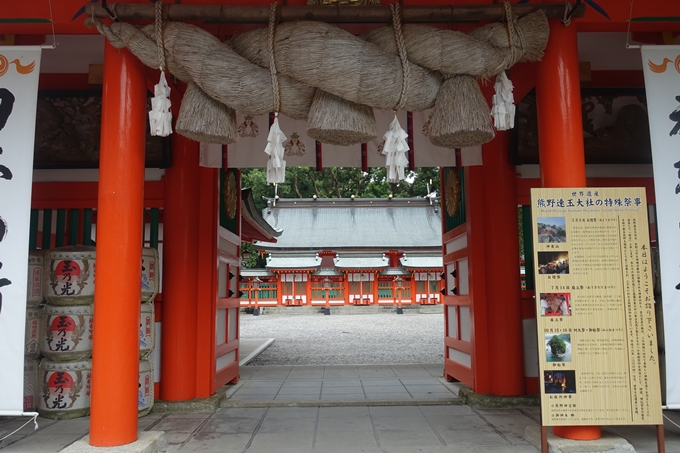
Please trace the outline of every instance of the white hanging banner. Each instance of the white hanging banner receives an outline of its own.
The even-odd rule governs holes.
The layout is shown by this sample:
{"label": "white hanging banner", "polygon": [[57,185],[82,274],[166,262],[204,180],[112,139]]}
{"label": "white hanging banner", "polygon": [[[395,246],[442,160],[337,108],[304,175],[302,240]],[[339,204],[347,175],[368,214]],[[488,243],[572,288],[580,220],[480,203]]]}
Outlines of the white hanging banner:
{"label": "white hanging banner", "polygon": [[24,344],[27,292],[28,256],[34,143],[38,81],[41,52],[40,47],[0,47],[0,292],[0,380],[0,415],[23,415],[24,373]]}
{"label": "white hanging banner", "polygon": [[642,46],[642,54],[652,150],[661,272],[665,344],[666,362],[666,404],[670,409],[680,409],[680,380],[677,378],[680,372],[680,350],[673,345],[680,344],[680,331],[677,327],[680,323],[680,239],[680,64],[680,46]]}

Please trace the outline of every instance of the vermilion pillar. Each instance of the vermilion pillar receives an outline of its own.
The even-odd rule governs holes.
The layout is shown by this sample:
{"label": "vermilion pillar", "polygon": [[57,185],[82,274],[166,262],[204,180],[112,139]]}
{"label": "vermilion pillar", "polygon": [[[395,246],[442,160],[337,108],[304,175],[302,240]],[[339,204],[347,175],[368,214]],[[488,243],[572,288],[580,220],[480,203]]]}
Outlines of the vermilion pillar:
{"label": "vermilion pillar", "polygon": [[146,114],[146,87],[143,64],[128,51],[115,49],[107,42],[105,49],[104,74],[103,79],[97,235],[97,253],[94,315],[96,320],[94,330],[90,433],[90,444],[99,447],[124,445],[137,440],[139,333],[141,294],[142,219],[144,195],[145,130]]}
{"label": "vermilion pillar", "polygon": [[519,262],[518,219],[515,167],[509,163],[509,133],[498,131],[493,141],[482,146],[483,157],[484,237],[486,284],[487,324],[489,336],[488,341],[488,358],[492,370],[503,369],[503,379],[491,378],[489,382],[489,390],[491,394],[507,396],[525,394],[523,346],[523,329],[521,303],[521,288]]}
{"label": "vermilion pillar", "polygon": [[[550,20],[550,37],[543,59],[538,66],[536,90],[539,142],[539,156],[542,187],[551,188],[586,187],[586,181],[580,88],[577,37],[576,25],[565,26],[558,20]],[[552,428],[555,435],[571,439],[586,440],[601,438],[601,430],[599,426],[562,426]]]}
{"label": "vermilion pillar", "polygon": [[199,143],[174,133],[172,138],[173,166],[166,170],[165,182],[164,229],[163,283],[161,355],[161,399],[171,401],[189,400],[196,397],[197,349],[197,305],[198,293],[197,289],[199,193]]}

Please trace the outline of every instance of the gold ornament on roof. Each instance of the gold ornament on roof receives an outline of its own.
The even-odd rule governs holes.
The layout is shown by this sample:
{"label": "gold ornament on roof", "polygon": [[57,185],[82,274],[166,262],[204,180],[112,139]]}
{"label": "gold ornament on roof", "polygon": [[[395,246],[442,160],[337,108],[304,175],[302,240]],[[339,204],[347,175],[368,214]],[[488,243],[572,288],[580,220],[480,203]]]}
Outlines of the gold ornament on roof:
{"label": "gold ornament on roof", "polygon": [[461,200],[461,181],[457,170],[452,169],[447,173],[446,184],[445,201],[447,213],[451,217],[457,215],[460,208]]}
{"label": "gold ornament on roof", "polygon": [[236,215],[237,207],[237,193],[236,180],[233,172],[229,172],[225,180],[223,190],[222,189],[226,212],[229,219],[233,219]]}

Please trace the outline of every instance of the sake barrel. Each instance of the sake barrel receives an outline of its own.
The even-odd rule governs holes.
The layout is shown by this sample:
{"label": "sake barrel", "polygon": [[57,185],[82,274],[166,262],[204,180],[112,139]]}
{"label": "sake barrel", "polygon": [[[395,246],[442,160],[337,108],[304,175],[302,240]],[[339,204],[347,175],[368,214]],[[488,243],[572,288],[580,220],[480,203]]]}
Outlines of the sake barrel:
{"label": "sake barrel", "polygon": [[43,355],[52,361],[73,361],[86,359],[91,357],[92,349],[93,325],[93,315],[94,309],[93,305],[58,306],[46,305],[43,312],[40,348]]}
{"label": "sake barrel", "polygon": [[155,346],[155,322],[154,303],[141,303],[139,334],[140,359],[146,359],[151,353]]}
{"label": "sake barrel", "polygon": [[28,359],[24,361],[24,395],[23,408],[24,412],[33,412],[36,408],[38,393],[38,370],[39,366],[36,360]]}
{"label": "sake barrel", "polygon": [[90,410],[90,398],[92,378],[92,366],[90,360],[67,362],[56,362],[44,360],[40,364],[38,380],[39,393],[37,408],[41,416],[54,419],[66,419],[87,416]]}
{"label": "sake barrel", "polygon": [[139,372],[138,395],[138,416],[141,417],[147,415],[152,409],[154,402],[154,374],[152,362],[147,359],[139,361]]}
{"label": "sake barrel", "polygon": [[95,256],[95,247],[89,246],[70,246],[53,249],[47,252],[45,259],[45,275],[43,288],[45,297],[50,305],[81,305],[92,304],[94,300]]}
{"label": "sake barrel", "polygon": [[41,324],[42,309],[39,307],[33,307],[29,306],[26,310],[25,329],[25,347],[24,354],[27,359],[35,359],[40,356]]}
{"label": "sake barrel", "polygon": [[145,247],[142,251],[142,301],[147,302],[152,301],[154,297],[158,294],[159,288],[159,260],[157,250],[153,248]]}
{"label": "sake barrel", "polygon": [[27,293],[27,306],[35,306],[41,304],[43,301],[43,283],[44,253],[41,251],[29,251],[28,264]]}

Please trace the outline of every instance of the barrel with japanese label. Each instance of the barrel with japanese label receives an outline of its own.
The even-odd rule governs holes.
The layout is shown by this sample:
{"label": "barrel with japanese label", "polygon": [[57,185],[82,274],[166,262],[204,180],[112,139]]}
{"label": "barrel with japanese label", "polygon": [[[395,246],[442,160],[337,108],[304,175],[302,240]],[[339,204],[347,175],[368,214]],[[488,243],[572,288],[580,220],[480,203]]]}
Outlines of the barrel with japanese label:
{"label": "barrel with japanese label", "polygon": [[39,391],[37,409],[41,416],[53,419],[67,419],[88,416],[90,409],[90,398],[92,378],[92,366],[90,360],[70,362],[56,362],[43,360],[39,366],[38,381]]}
{"label": "barrel with japanese label", "polygon": [[41,325],[42,309],[39,307],[30,306],[26,308],[25,331],[25,347],[24,354],[26,359],[37,359],[40,355]]}
{"label": "barrel with japanese label", "polygon": [[94,300],[95,260],[95,247],[87,246],[69,246],[54,249],[47,252],[45,259],[44,297],[51,305],[83,305],[92,304]]}
{"label": "barrel with japanese label", "polygon": [[23,408],[24,412],[35,412],[38,394],[38,367],[39,369],[38,361],[30,359],[25,359],[24,364],[24,393]]}
{"label": "barrel with japanese label", "polygon": [[143,303],[141,306],[140,316],[139,335],[140,359],[146,359],[151,353],[155,346],[155,322],[154,303]]}
{"label": "barrel with japanese label", "polygon": [[43,284],[44,258],[44,253],[41,251],[29,251],[28,264],[27,293],[27,306],[37,306],[43,302]]}
{"label": "barrel with japanese label", "polygon": [[153,301],[154,297],[158,294],[159,288],[159,260],[157,250],[153,248],[145,247],[142,251],[142,302],[148,302]]}
{"label": "barrel with japanese label", "polygon": [[144,360],[140,360],[139,365],[138,401],[138,416],[141,417],[147,415],[152,409],[154,402],[154,372],[152,362],[146,359]]}
{"label": "barrel with japanese label", "polygon": [[43,313],[40,349],[43,355],[52,361],[75,361],[90,358],[92,353],[93,322],[93,315],[94,309],[93,305],[57,306],[46,305]]}

